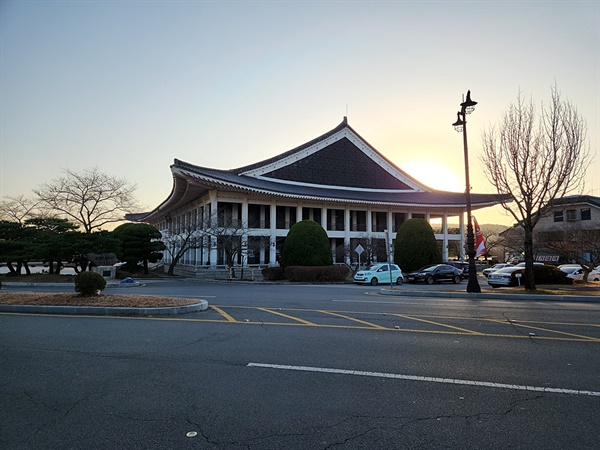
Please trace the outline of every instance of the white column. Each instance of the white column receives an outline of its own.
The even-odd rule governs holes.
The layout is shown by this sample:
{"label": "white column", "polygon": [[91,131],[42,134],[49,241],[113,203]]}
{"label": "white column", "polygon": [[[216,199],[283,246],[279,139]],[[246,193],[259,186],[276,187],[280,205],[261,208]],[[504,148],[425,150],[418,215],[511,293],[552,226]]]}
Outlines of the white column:
{"label": "white column", "polygon": [[[211,213],[210,222],[213,227],[217,225],[218,215],[218,207],[217,190],[210,190],[209,194],[211,209]],[[213,266],[217,264],[217,237],[212,235],[209,239],[210,245],[210,264]]]}
{"label": "white column", "polygon": [[303,209],[301,205],[298,205],[296,208],[296,223],[302,221],[302,209]]}
{"label": "white column", "polygon": [[270,244],[269,248],[270,254],[270,266],[277,266],[276,255],[276,204],[272,203],[270,206]]}
{"label": "white column", "polygon": [[327,226],[327,209],[326,207],[322,207],[321,210],[321,224],[323,228],[327,231],[328,227]]}
{"label": "white column", "polygon": [[387,211],[387,234],[388,232],[387,238],[386,238],[389,245],[388,251],[390,256],[390,261],[389,259],[388,263],[392,264],[394,260],[394,256],[393,254],[394,250],[393,243],[393,215],[391,211]]}
{"label": "white column", "polygon": [[443,235],[442,250],[442,260],[444,261],[448,261],[448,226],[447,213],[444,213],[442,217],[442,231]]}
{"label": "white column", "polygon": [[244,198],[242,201],[242,208],[241,215],[242,213],[240,228],[243,230],[241,238],[241,252],[242,266],[248,266],[248,231],[248,199]]}
{"label": "white column", "polygon": [[460,260],[463,261],[465,260],[465,224],[464,213],[460,213],[459,218],[459,225],[460,241],[459,252],[460,256]]}
{"label": "white column", "polygon": [[344,247],[345,261],[348,266],[351,262],[350,253],[351,252],[350,247],[350,208],[346,206],[344,214]]}

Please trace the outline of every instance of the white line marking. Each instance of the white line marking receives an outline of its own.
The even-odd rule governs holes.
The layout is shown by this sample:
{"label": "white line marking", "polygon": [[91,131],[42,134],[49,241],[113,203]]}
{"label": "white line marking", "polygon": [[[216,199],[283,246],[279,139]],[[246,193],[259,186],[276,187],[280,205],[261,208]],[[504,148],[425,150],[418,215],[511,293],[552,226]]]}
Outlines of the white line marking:
{"label": "white line marking", "polygon": [[389,378],[413,381],[418,381],[462,385],[518,390],[549,393],[593,396],[600,397],[600,392],[596,391],[580,390],[557,388],[507,384],[488,382],[484,382],[446,378],[430,377],[407,375],[388,373],[362,371],[314,367],[270,364],[258,363],[248,363],[246,367],[255,367],[275,369],[338,374],[347,375],[376,377],[381,378]]}

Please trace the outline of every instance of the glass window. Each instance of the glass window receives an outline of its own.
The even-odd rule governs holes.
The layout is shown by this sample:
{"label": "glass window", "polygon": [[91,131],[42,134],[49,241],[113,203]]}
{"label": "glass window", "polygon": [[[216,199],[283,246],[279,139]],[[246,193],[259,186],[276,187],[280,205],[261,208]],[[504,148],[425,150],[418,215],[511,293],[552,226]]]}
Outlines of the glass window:
{"label": "glass window", "polygon": [[554,222],[562,222],[563,220],[563,211],[555,211],[554,214]]}
{"label": "glass window", "polygon": [[581,209],[581,220],[591,220],[591,212],[590,208],[585,208]]}
{"label": "glass window", "polygon": [[567,210],[567,221],[575,221],[576,219],[576,210]]}

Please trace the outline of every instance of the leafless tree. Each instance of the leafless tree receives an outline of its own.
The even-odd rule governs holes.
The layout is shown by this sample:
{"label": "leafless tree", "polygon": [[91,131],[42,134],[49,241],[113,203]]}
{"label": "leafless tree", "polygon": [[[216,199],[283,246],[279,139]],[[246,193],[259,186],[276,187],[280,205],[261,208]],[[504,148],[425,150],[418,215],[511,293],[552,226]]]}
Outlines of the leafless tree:
{"label": "leafless tree", "polygon": [[506,246],[505,240],[501,233],[507,229],[508,227],[500,225],[483,224],[480,228],[483,236],[485,240],[486,250],[487,250],[486,257],[490,256],[494,257],[501,256],[502,259],[504,259],[504,250]]}
{"label": "leafless tree", "polygon": [[[245,237],[248,233],[247,223],[216,213],[208,217],[203,218],[193,217],[185,223],[171,221],[168,230],[164,231],[162,240],[170,257],[171,261],[168,270],[168,275],[173,275],[175,267],[188,251],[206,247],[210,248],[216,246],[219,256],[218,256],[229,269],[231,275],[235,278],[234,267],[243,263]],[[219,261],[212,261],[216,265]]]}
{"label": "leafless tree", "polygon": [[538,233],[538,245],[545,248],[555,251],[568,260],[573,261],[581,265],[583,270],[583,281],[586,282],[589,274],[593,268],[600,264],[600,224],[594,228],[571,230],[551,230]]}
{"label": "leafless tree", "polygon": [[162,231],[162,240],[165,246],[165,250],[170,257],[170,263],[167,274],[173,276],[175,267],[188,251],[202,248],[205,244],[204,235],[198,225],[194,223],[182,226],[175,226],[170,223],[169,229]]}
{"label": "leafless tree", "polygon": [[57,215],[72,221],[82,227],[86,233],[90,233],[107,225],[123,221],[126,213],[137,209],[137,204],[133,196],[136,187],[123,178],[119,178],[102,173],[97,167],[78,173],[65,168],[63,176],[41,185],[39,189],[34,190],[42,207],[52,211]]}
{"label": "leafless tree", "polygon": [[41,212],[39,210],[39,201],[28,198],[23,195],[14,197],[10,196],[5,197],[6,200],[0,201],[0,220],[5,220],[22,224],[24,224],[25,220],[41,216]]}
{"label": "leafless tree", "polygon": [[507,194],[501,204],[515,219],[524,232],[524,248],[526,268],[525,288],[531,290],[535,290],[535,282],[533,272],[534,249],[533,244],[533,231],[540,217],[539,212],[554,199],[576,191],[582,187],[586,170],[590,162],[589,146],[587,140],[587,126],[585,120],[571,103],[562,99],[557,87],[553,86],[551,90],[551,102],[546,106],[542,104],[539,117],[536,113],[536,107],[533,101],[525,102],[519,93],[516,103],[510,105],[497,126],[486,130],[483,135],[483,152],[481,159],[487,176],[499,194]]}

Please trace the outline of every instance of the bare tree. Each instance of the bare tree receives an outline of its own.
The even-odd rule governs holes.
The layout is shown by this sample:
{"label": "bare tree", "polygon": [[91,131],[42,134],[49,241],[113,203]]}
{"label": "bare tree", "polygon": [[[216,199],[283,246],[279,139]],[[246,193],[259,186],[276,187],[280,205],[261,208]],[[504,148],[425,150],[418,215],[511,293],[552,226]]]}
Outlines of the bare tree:
{"label": "bare tree", "polygon": [[[168,274],[173,276],[175,267],[188,251],[205,247],[210,248],[216,246],[218,256],[229,269],[231,276],[236,277],[233,268],[238,264],[243,264],[243,247],[248,231],[247,224],[235,219],[215,213],[205,218],[192,218],[186,223],[175,223],[171,222],[169,231],[163,232],[162,240],[171,259]],[[219,261],[212,261],[216,265]]]}
{"label": "bare tree", "polygon": [[487,250],[486,257],[491,257],[493,258],[499,256],[504,260],[504,249],[506,246],[505,240],[501,233],[509,228],[501,225],[484,224],[480,226],[481,232],[485,240],[486,250]]}
{"label": "bare tree", "polygon": [[551,230],[538,233],[538,244],[546,248],[553,250],[558,253],[569,261],[574,261],[582,266],[583,272],[583,281],[586,282],[589,274],[595,267],[600,264],[600,230],[597,226],[596,228],[572,230]]}
{"label": "bare tree", "polygon": [[6,200],[2,200],[0,203],[0,219],[23,224],[27,219],[31,219],[42,216],[39,210],[39,201],[28,198],[23,195],[14,197],[10,196],[5,197]]}
{"label": "bare tree", "polygon": [[524,232],[524,248],[526,267],[525,288],[531,290],[535,290],[535,282],[533,272],[534,249],[533,244],[533,231],[541,216],[540,212],[554,199],[575,191],[582,187],[586,170],[590,162],[589,146],[587,142],[587,126],[585,120],[571,103],[563,99],[555,85],[551,90],[551,101],[546,107],[542,104],[539,118],[536,114],[536,107],[533,101],[525,102],[519,93],[516,103],[509,106],[497,127],[492,127],[484,132],[483,137],[484,152],[481,158],[487,176],[499,194],[506,195],[501,204],[515,219]]}
{"label": "bare tree", "polygon": [[90,233],[107,225],[123,221],[125,214],[138,208],[133,196],[136,187],[123,178],[119,178],[102,173],[97,167],[79,173],[66,169],[63,176],[41,185],[39,189],[34,191],[43,207],[56,213],[57,215],[72,221],[82,227],[86,233]]}
{"label": "bare tree", "polygon": [[188,224],[190,225],[179,227],[172,227],[162,232],[162,240],[165,246],[165,250],[170,257],[171,261],[168,270],[167,274],[173,276],[175,267],[188,251],[201,248],[205,245],[204,236],[200,228],[195,224]]}

